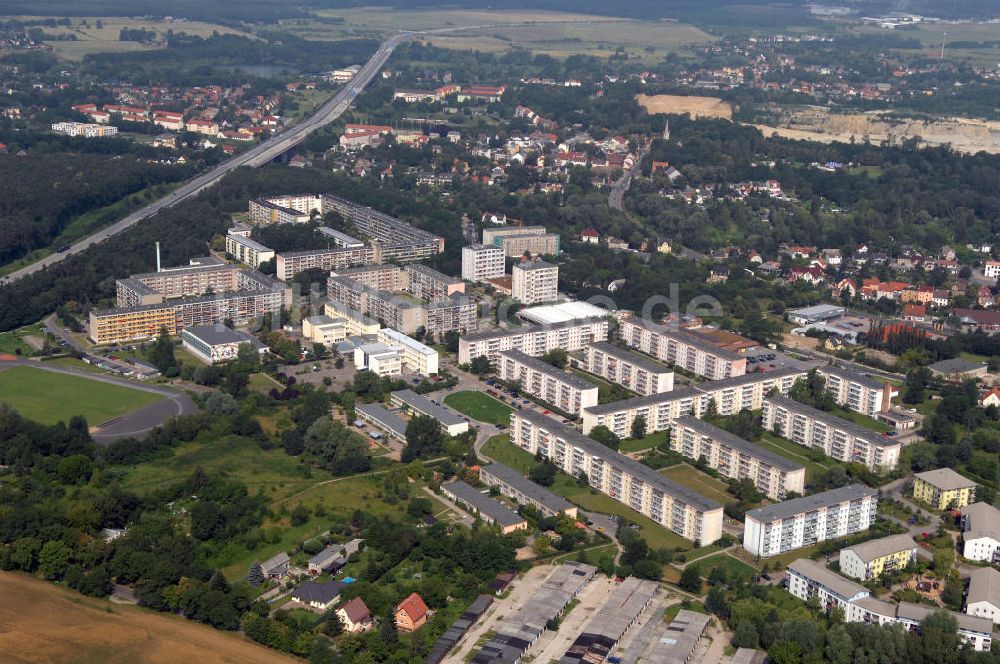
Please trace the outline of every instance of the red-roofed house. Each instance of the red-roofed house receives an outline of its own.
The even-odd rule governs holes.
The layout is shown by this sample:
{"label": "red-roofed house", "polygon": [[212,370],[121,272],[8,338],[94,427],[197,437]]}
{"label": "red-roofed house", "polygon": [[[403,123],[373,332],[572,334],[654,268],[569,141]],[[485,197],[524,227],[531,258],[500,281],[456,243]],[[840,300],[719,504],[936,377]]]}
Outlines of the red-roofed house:
{"label": "red-roofed house", "polygon": [[581,240],[586,243],[590,243],[597,244],[599,241],[599,233],[595,229],[587,227],[589,228],[585,228],[581,234]]}
{"label": "red-roofed house", "polygon": [[1000,408],[1000,387],[991,387],[990,389],[980,394],[979,406],[985,408],[992,405]]}
{"label": "red-roofed house", "polygon": [[429,610],[422,598],[416,592],[412,593],[397,606],[395,613],[396,624],[398,629],[405,632],[412,632],[417,630],[427,622],[428,614]]}
{"label": "red-roofed house", "polygon": [[371,615],[369,610],[361,597],[356,597],[337,608],[336,612],[341,621],[345,630],[350,633],[354,633],[367,630],[372,627]]}
{"label": "red-roofed house", "polygon": [[915,322],[926,322],[927,318],[926,311],[926,305],[909,303],[903,305],[903,316],[904,320]]}

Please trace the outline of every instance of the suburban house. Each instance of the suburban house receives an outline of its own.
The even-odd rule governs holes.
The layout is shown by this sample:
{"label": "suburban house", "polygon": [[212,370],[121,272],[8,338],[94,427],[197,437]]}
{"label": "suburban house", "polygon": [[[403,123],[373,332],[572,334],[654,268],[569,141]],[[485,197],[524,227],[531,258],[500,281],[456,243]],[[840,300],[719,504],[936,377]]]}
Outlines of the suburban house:
{"label": "suburban house", "polygon": [[371,615],[369,610],[361,597],[356,597],[337,608],[336,612],[346,632],[353,633],[367,630],[372,626]]}
{"label": "suburban house", "polygon": [[332,581],[324,583],[320,583],[313,581],[307,581],[293,590],[292,595],[292,600],[305,604],[321,611],[326,611],[331,607],[339,596],[344,584],[339,581]]}
{"label": "suburban house", "polygon": [[412,593],[397,606],[395,613],[395,619],[397,627],[400,631],[409,632],[414,632],[427,622],[429,609],[418,593]]}
{"label": "suburban house", "polygon": [[262,563],[262,570],[267,578],[281,578],[288,574],[290,567],[290,559],[286,552],[281,552]]}
{"label": "suburban house", "polygon": [[1000,623],[1000,572],[991,567],[977,568],[971,572],[969,587],[966,598],[965,613],[974,616],[991,619],[994,624]]}
{"label": "suburban house", "polygon": [[311,575],[318,575],[327,572],[335,572],[346,563],[340,553],[342,548],[340,545],[329,545],[308,560],[308,570]]}

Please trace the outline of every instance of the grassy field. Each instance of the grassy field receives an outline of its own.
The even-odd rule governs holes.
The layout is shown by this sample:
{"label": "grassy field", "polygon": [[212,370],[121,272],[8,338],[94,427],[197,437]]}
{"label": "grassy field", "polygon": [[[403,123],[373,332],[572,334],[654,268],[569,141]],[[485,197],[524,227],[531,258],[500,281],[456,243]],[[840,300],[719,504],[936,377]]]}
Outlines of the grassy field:
{"label": "grassy field", "polygon": [[290,664],[301,660],[261,646],[233,633],[225,632],[179,617],[130,606],[116,605],[105,599],[89,598],[47,582],[22,574],[0,572],[0,595],[6,599],[0,605],[0,652],[4,653],[2,660],[11,664],[39,664],[53,662],[68,664],[125,664],[135,662],[158,664],[191,661],[219,664]]}
{"label": "grassy field", "polygon": [[826,463],[813,461],[806,456],[806,448],[781,438],[765,430],[760,440],[753,442],[756,444],[804,466],[806,470],[807,481],[814,477],[825,473],[829,467]]}
{"label": "grassy field", "polygon": [[[167,30],[205,37],[209,37],[215,32],[222,34],[247,34],[225,26],[197,21],[115,17],[88,17],[84,18],[73,18],[72,26],[45,27],[45,32],[49,34],[72,34],[76,36],[76,41],[51,41],[46,43],[52,46],[57,56],[69,60],[81,60],[87,54],[105,52],[129,52],[162,48]],[[157,42],[150,44],[119,40],[119,34],[122,28],[151,30],[157,32]],[[102,27],[96,27],[99,21]]]}
{"label": "grassy field", "polygon": [[26,337],[36,337],[43,341],[45,337],[43,323],[36,323],[20,328],[0,333],[0,353],[19,354],[26,357],[32,355],[34,351],[30,344],[26,341]]}
{"label": "grassy field", "polygon": [[[690,550],[692,543],[610,497],[583,486],[569,475],[560,472],[549,490],[568,499],[584,510],[620,516],[633,522],[640,526],[639,533],[653,549],[678,547]],[[532,455],[509,442],[507,435],[499,435],[491,438],[482,449],[484,454],[523,473],[527,473],[536,463]]]}
{"label": "grassy field", "polygon": [[740,576],[747,578],[755,574],[757,570],[746,562],[733,557],[726,553],[720,553],[707,558],[697,561],[697,566],[702,576],[707,578],[713,569],[720,567],[725,570],[729,578]]}
{"label": "grassy field", "polygon": [[282,27],[306,39],[331,40],[362,36],[377,37],[401,30],[420,30],[438,28],[460,28],[464,26],[486,26],[427,36],[424,40],[443,48],[499,53],[519,48],[560,58],[583,53],[603,58],[622,48],[647,61],[660,61],[666,54],[686,47],[716,41],[711,35],[691,25],[670,21],[635,21],[569,13],[538,11],[493,11],[459,10],[407,11],[375,8],[317,11],[320,17],[344,19],[343,23],[327,23],[320,20],[294,20],[285,22]]}
{"label": "grassy field", "polygon": [[687,464],[684,463],[657,471],[671,480],[691,489],[700,495],[723,504],[736,503],[737,499],[726,491],[727,487],[725,483],[706,474]]}
{"label": "grassy field", "polygon": [[68,421],[73,415],[84,415],[90,424],[97,424],[162,399],[159,395],[92,380],[81,376],[72,376],[45,371],[26,366],[16,366],[0,372],[0,400],[15,408],[23,417],[47,424],[54,424],[60,421]]}
{"label": "grassy field", "polygon": [[578,369],[571,369],[572,373],[592,384],[598,386],[598,404],[604,404],[635,396],[634,393],[619,385],[614,385],[598,377]]}
{"label": "grassy field", "polygon": [[879,433],[892,431],[893,427],[856,412],[850,411],[838,406],[831,411],[832,414],[857,424],[865,428]]}
{"label": "grassy field", "polygon": [[461,391],[446,395],[444,403],[470,418],[482,422],[494,424],[505,424],[509,422],[509,417],[513,410],[505,404],[481,392]]}
{"label": "grassy field", "polygon": [[641,438],[629,439],[622,442],[619,448],[621,452],[633,452],[657,447],[666,441],[666,432],[657,432],[647,435]]}

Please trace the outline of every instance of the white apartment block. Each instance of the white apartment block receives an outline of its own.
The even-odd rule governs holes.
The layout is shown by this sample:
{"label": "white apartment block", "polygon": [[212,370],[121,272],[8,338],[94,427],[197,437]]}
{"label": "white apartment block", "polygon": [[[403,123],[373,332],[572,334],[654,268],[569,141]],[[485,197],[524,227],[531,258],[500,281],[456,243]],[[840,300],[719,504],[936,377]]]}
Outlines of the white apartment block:
{"label": "white apartment block", "polygon": [[302,318],[302,332],[304,337],[314,343],[319,343],[325,346],[330,347],[344,340],[347,336],[347,321],[343,318],[335,318],[325,315]]}
{"label": "white apartment block", "polygon": [[633,422],[640,417],[645,419],[645,434],[669,429],[676,419],[684,415],[698,414],[702,395],[698,390],[690,387],[681,387],[670,392],[637,397],[603,404],[584,409],[582,418],[583,433],[589,433],[595,426],[604,425],[622,439],[631,436]]}
{"label": "white apartment block", "polygon": [[515,264],[512,269],[512,299],[527,305],[543,303],[553,301],[558,298],[558,266],[538,260]]}
{"label": "white apartment block", "polygon": [[516,349],[535,357],[557,348],[563,349],[569,352],[581,350],[592,343],[606,341],[609,333],[608,319],[595,317],[542,326],[527,325],[511,330],[498,330],[463,336],[459,342],[458,363],[467,365],[474,357],[485,356],[495,365],[500,351]]}
{"label": "white apartment block", "polygon": [[1000,510],[985,502],[976,502],[961,509],[962,523],[963,556],[968,560],[995,563],[1000,562]]}
{"label": "white apartment block", "polygon": [[471,282],[480,283],[492,278],[501,277],[505,275],[505,259],[503,247],[494,245],[476,244],[462,248],[462,278]]}
{"label": "white apartment block", "polygon": [[465,285],[462,280],[448,275],[421,264],[410,264],[405,266],[403,270],[407,284],[406,289],[416,297],[433,301],[446,299],[455,294],[465,294]]}
{"label": "white apartment block", "polygon": [[965,613],[969,615],[989,619],[993,624],[1000,623],[1000,572],[991,567],[973,569],[970,575],[970,582],[965,604]]}
{"label": "white apartment block", "polygon": [[324,314],[329,317],[334,318],[343,318],[346,322],[346,328],[347,336],[352,336],[373,335],[377,334],[381,327],[379,322],[365,315],[356,309],[352,309],[334,300],[327,300],[324,304]]}
{"label": "white apartment block", "polygon": [[363,264],[372,263],[375,259],[375,252],[372,247],[363,246],[359,247],[337,247],[331,248],[279,253],[275,255],[276,278],[283,281],[290,280],[297,274],[308,269],[337,270]]}
{"label": "white apartment block", "polygon": [[381,377],[401,375],[402,371],[402,361],[403,353],[402,348],[390,346],[380,343],[371,343],[359,346],[354,349],[354,362],[356,370],[366,369]]}
{"label": "white apartment block", "polygon": [[577,477],[586,476],[590,486],[684,537],[701,545],[711,544],[722,536],[723,507],[672,481],[648,467],[597,442],[560,422],[527,408],[511,414],[510,441],[527,451],[549,459],[562,470]]}
{"label": "white apartment block", "polygon": [[761,557],[769,557],[824,541],[867,530],[875,518],[878,499],[876,491],[860,484],[855,484],[820,493],[782,502],[751,510],[746,513],[743,546],[750,554]]}
{"label": "white apartment block", "polygon": [[[831,571],[820,563],[807,559],[798,559],[788,565],[788,592],[804,602],[815,596],[822,607],[828,610],[835,607],[842,608],[846,622],[863,622],[881,625],[900,624],[905,631],[916,631],[923,620],[936,609],[932,607],[905,602],[896,603],[883,601],[872,597],[868,589]],[[993,622],[988,618],[949,612],[957,621],[957,634],[961,640],[970,644],[975,651],[989,651],[991,647]]]}
{"label": "white apartment block", "polygon": [[984,263],[983,271],[986,278],[995,279],[1000,278],[1000,261],[989,260]]}
{"label": "white apartment block", "polygon": [[500,378],[509,383],[518,383],[522,392],[540,399],[565,413],[579,415],[584,408],[597,405],[598,401],[598,387],[576,375],[557,368],[518,350],[500,351],[497,366],[497,372]]}
{"label": "white apartment block", "polygon": [[272,199],[254,199],[249,201],[248,208],[248,217],[251,222],[258,225],[308,223],[311,219],[311,209],[299,209],[287,204],[292,199],[280,198]]}
{"label": "white apartment block", "polygon": [[899,441],[879,434],[854,423],[797,402],[781,395],[764,399],[762,418],[762,424],[764,428],[803,446],[822,450],[826,455],[843,462],[861,463],[873,471],[894,469],[898,463],[901,445]]}
{"label": "white apartment block", "polygon": [[427,376],[436,375],[439,370],[439,353],[432,348],[396,330],[389,328],[381,328],[377,334],[377,340],[381,343],[391,347],[399,347],[402,351],[402,363],[405,368],[420,375]]}
{"label": "white apartment block", "polygon": [[854,370],[832,365],[817,367],[817,372],[825,381],[825,391],[829,393],[837,404],[851,411],[874,417],[879,413],[888,411],[891,404],[891,385]]}
{"label": "white apartment block", "polygon": [[730,351],[717,348],[695,334],[672,326],[656,324],[634,316],[622,319],[620,325],[620,338],[630,347],[650,355],[659,360],[686,370],[698,376],[712,380],[716,380],[743,375],[746,371],[746,358]]}
{"label": "white apartment block", "polygon": [[118,131],[117,127],[101,124],[97,124],[73,122],[60,122],[51,124],[52,131],[73,137],[98,138],[110,137],[116,135]]}
{"label": "white apartment block", "polygon": [[805,471],[804,467],[764,448],[693,416],[686,415],[676,419],[671,429],[670,447],[674,451],[696,461],[703,457],[708,467],[718,470],[721,475],[734,480],[749,479],[756,488],[772,500],[780,501],[790,492],[804,494]]}
{"label": "white apartment block", "polygon": [[275,251],[243,235],[230,232],[226,237],[226,252],[235,259],[254,268],[258,268],[261,263],[275,259]]}
{"label": "white apartment block", "polygon": [[481,244],[494,245],[501,247],[506,257],[519,258],[527,253],[533,256],[542,255],[558,255],[560,251],[560,239],[558,234],[548,233],[544,226],[505,226],[483,228]]}
{"label": "white apartment block", "polygon": [[807,375],[807,370],[786,366],[782,366],[766,372],[754,372],[719,380],[712,380],[698,384],[694,387],[704,394],[701,406],[703,412],[710,400],[714,400],[719,415],[728,416],[744,410],[760,410],[767,395],[773,391],[782,394],[787,394],[797,380]]}
{"label": "white apartment block", "polygon": [[667,367],[639,354],[618,347],[612,344],[602,342],[589,345],[584,350],[584,367],[587,371],[633,391],[642,396],[646,396],[672,391],[674,384],[674,372]]}
{"label": "white apartment block", "polygon": [[903,533],[867,541],[842,549],[839,558],[839,564],[841,573],[852,578],[864,581],[879,577],[883,574],[903,569],[916,560],[917,552],[917,545],[909,534]]}

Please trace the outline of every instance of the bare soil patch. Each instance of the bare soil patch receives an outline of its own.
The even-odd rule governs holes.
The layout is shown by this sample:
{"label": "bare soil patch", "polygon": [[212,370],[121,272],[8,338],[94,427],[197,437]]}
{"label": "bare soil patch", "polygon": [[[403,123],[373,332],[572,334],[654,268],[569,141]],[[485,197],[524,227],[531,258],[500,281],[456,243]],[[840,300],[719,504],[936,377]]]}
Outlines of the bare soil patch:
{"label": "bare soil patch", "polygon": [[692,118],[705,117],[732,119],[732,107],[726,102],[716,97],[675,95],[648,95],[640,94],[636,96],[636,101],[645,108],[648,113],[690,114]]}

